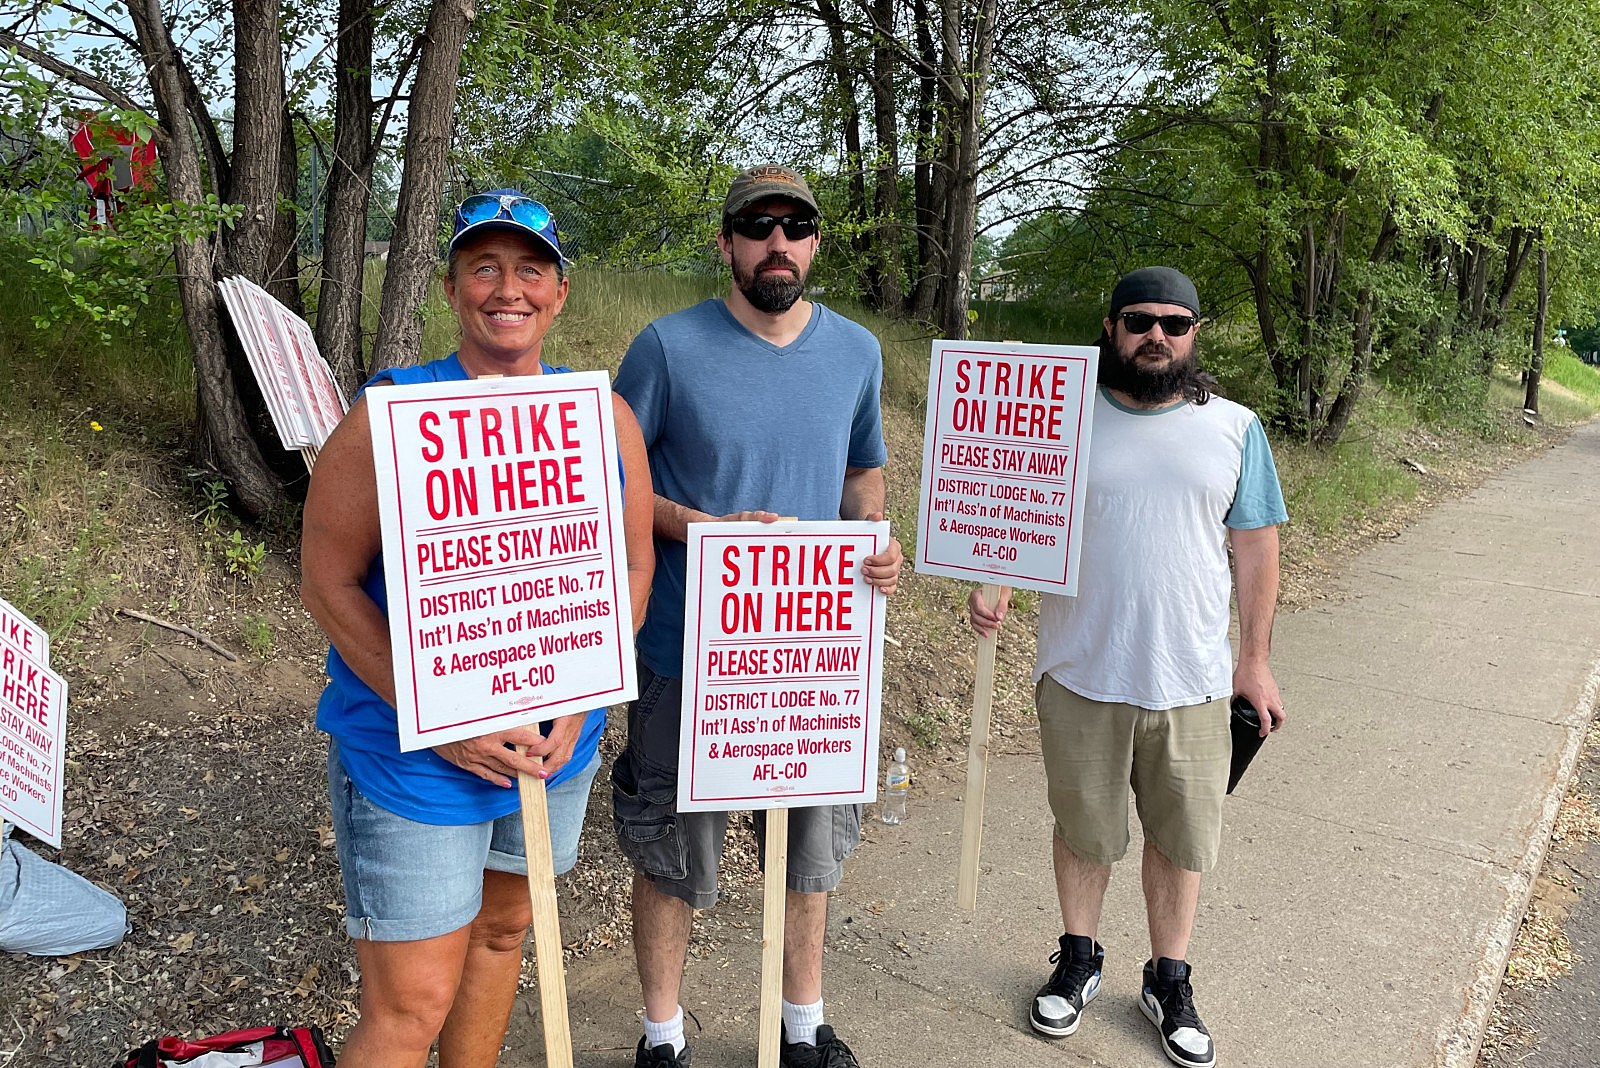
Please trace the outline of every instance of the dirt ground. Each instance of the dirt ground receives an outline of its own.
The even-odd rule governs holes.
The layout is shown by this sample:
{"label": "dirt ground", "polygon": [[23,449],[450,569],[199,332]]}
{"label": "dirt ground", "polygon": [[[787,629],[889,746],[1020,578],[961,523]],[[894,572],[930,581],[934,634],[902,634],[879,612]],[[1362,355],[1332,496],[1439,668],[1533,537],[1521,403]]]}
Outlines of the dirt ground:
{"label": "dirt ground", "polygon": [[[29,840],[28,845],[121,896],[133,926],[123,946],[59,960],[0,955],[0,1066],[108,1065],[131,1046],[165,1033],[202,1034],[271,1022],[319,1024],[337,1045],[356,1016],[354,955],[342,931],[342,900],[325,793],[325,740],[312,726],[312,710],[322,686],[323,638],[297,600],[294,548],[281,545],[251,582],[221,575],[200,545],[193,503],[148,464],[112,475],[150,481],[141,518],[120,529],[115,567],[123,580],[77,629],[55,642],[54,664],[72,683],[64,844],[58,853]],[[966,584],[908,574],[890,609],[885,667],[883,746],[906,745],[918,774],[960,774],[973,667],[973,640],[962,619]],[[1424,435],[1407,445],[1408,456],[1427,470],[1419,499],[1317,543],[1298,543],[1287,552],[1283,599],[1288,610],[1336,593],[1339,562],[1362,543],[1393,536],[1430,501],[1464,492],[1520,453],[1489,449],[1458,455]],[[568,962],[627,944],[627,869],[611,842],[609,799],[600,778],[578,864],[558,885]],[[994,730],[996,748],[1030,747],[1033,595],[1019,597],[1020,622],[1001,645]],[[741,834],[730,852],[727,885],[735,900],[761,897],[750,835]],[[902,538],[914,527],[915,460],[902,459],[892,473],[890,513]],[[920,455],[921,427],[901,413],[890,417],[891,454],[904,459]],[[235,662],[183,635],[121,614],[126,608],[201,631],[238,656]],[[693,954],[708,955],[730,933],[713,914],[697,927]],[[618,715],[602,749],[608,763],[620,744]]]}

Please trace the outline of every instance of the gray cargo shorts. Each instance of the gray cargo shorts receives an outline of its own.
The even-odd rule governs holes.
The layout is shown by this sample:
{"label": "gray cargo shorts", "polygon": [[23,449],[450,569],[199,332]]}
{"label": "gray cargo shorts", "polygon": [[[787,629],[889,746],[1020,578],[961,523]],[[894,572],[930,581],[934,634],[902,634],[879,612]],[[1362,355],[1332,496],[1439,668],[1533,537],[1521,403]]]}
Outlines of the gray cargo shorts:
{"label": "gray cargo shorts", "polygon": [[[723,848],[728,812],[676,812],[676,798],[682,687],[680,678],[657,675],[641,662],[638,666],[639,698],[628,706],[628,742],[612,768],[613,817],[621,849],[637,871],[651,878],[657,889],[696,908],[709,908],[717,901],[717,872]],[[842,876],[843,862],[861,841],[859,804],[790,809],[786,887],[793,892],[818,893],[834,890]],[[764,812],[755,815],[758,849],[764,854]]]}

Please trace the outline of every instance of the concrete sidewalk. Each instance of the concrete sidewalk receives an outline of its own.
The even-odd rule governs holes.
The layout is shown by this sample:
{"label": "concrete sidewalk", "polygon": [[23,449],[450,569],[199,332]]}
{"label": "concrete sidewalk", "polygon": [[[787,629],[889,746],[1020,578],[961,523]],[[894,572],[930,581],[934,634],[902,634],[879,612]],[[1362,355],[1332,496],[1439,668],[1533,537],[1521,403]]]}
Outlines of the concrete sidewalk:
{"label": "concrete sidewalk", "polygon": [[[1600,575],[1592,546],[1600,517],[1600,426],[1592,424],[1563,445],[1495,478],[1469,497],[1436,507],[1400,538],[1362,554],[1343,576],[1349,598],[1278,619],[1273,661],[1291,716],[1290,729],[1270,741],[1228,805],[1223,859],[1204,890],[1192,953],[1198,1004],[1227,1068],[1469,1066],[1600,685]],[[1076,1036],[1048,1043],[1028,1032],[1026,1002],[1045,976],[1059,926],[1048,855],[1049,823],[1036,751],[997,755],[991,767],[979,911],[970,916],[954,906],[954,864],[959,850],[960,780],[923,775],[909,822],[894,828],[873,823],[831,909],[826,976],[829,1016],[868,1068],[908,1068],[942,1060],[989,1065],[1166,1065],[1136,1001],[1141,966],[1149,953],[1135,860],[1116,869],[1101,929],[1108,956],[1105,986]],[[706,1029],[689,1028],[696,1068],[754,1065],[760,931],[759,897],[710,960],[692,960],[683,999]],[[575,1046],[579,1064],[631,1065],[639,1000],[630,951],[587,958],[568,971]],[[507,1065],[543,1063],[535,999],[524,997],[516,1013]]]}

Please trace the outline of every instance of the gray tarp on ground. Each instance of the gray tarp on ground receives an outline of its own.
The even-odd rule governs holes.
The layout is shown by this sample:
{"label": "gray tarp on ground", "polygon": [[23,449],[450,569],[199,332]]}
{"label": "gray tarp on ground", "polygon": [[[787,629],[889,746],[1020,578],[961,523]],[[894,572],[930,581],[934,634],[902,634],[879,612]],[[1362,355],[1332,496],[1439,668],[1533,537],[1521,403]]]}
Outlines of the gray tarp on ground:
{"label": "gray tarp on ground", "polygon": [[126,910],[119,899],[80,876],[33,853],[10,838],[10,826],[0,829],[0,951],[46,956],[58,956],[116,945],[123,937],[127,927]]}

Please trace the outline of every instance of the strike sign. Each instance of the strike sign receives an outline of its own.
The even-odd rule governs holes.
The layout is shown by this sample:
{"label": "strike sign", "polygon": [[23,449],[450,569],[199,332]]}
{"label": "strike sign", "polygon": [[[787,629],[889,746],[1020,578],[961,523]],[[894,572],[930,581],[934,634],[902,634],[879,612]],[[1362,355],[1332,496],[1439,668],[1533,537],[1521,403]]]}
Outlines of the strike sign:
{"label": "strike sign", "polygon": [[916,571],[1068,595],[1075,594],[1098,352],[1094,347],[934,341],[931,360],[919,516]]}
{"label": "strike sign", "polygon": [[384,387],[367,391],[376,468],[401,746],[407,752],[632,699],[636,688],[618,453],[609,381],[602,371]]}
{"label": "strike sign", "polygon": [[66,723],[67,683],[29,650],[39,648],[36,636],[44,632],[1,600],[5,625],[0,632],[0,814],[51,846],[60,848]]}
{"label": "strike sign", "polygon": [[862,577],[861,562],[889,546],[888,522],[718,522],[689,525],[678,809],[682,811],[801,807],[875,801],[885,600]]}

